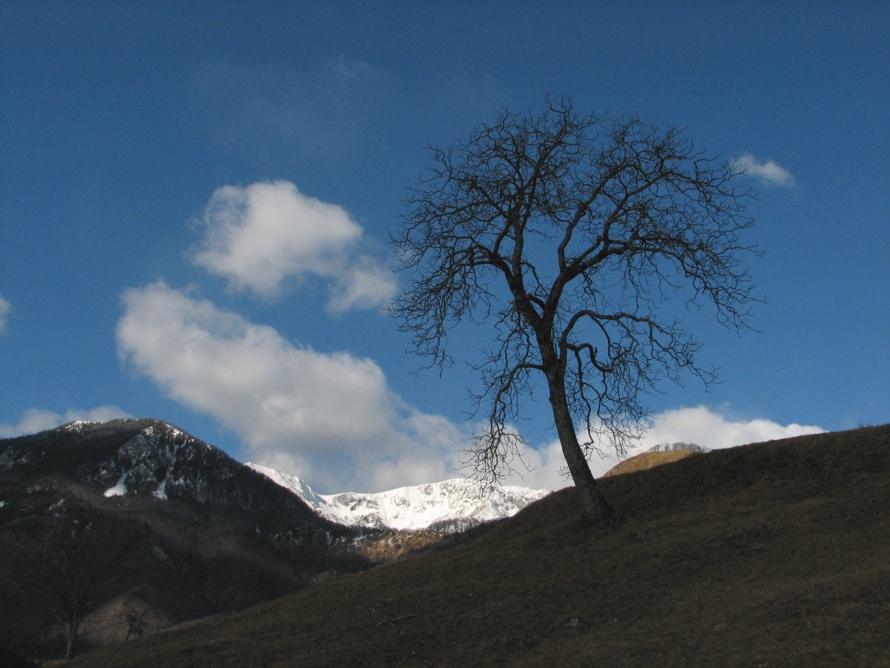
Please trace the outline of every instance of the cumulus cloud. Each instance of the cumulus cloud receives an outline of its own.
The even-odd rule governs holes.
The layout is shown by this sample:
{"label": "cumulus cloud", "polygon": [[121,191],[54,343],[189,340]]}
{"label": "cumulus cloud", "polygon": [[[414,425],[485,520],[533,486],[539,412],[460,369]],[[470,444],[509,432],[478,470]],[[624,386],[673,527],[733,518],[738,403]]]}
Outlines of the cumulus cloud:
{"label": "cumulus cloud", "polygon": [[220,310],[210,302],[158,282],[143,288],[127,290],[123,295],[124,311],[116,330],[119,354],[139,373],[151,378],[170,398],[215,420],[238,435],[253,461],[303,476],[319,489],[377,491],[400,480],[403,485],[430,481],[432,475],[447,475],[449,452],[454,451],[458,430],[441,418],[420,414],[403,404],[389,389],[384,373],[374,361],[344,352],[325,353],[286,340],[273,328],[249,322],[238,315]]}
{"label": "cumulus cloud", "polygon": [[206,208],[201,224],[205,237],[191,256],[193,262],[210,273],[227,279],[231,289],[250,292],[267,298],[277,296],[290,280],[304,280],[313,276],[326,281],[332,294],[328,306],[329,310],[340,311],[355,308],[373,308],[387,303],[395,293],[396,285],[392,272],[371,257],[357,252],[363,236],[362,229],[343,208],[302,194],[293,183],[285,181],[255,183],[246,187],[224,186],[214,192]]}
{"label": "cumulus cloud", "polygon": [[[639,454],[656,445],[679,443],[692,443],[711,449],[717,449],[823,432],[821,426],[793,424],[783,425],[767,419],[734,420],[706,406],[671,409],[654,415],[650,425],[641,438],[638,445],[628,452],[628,456]],[[508,484],[518,484],[536,488],[558,489],[571,485],[571,481],[560,474],[565,465],[558,440],[537,449],[528,448],[522,452],[523,461],[535,468],[527,474],[520,466],[519,471],[508,478]],[[596,454],[590,455],[589,462],[594,476],[598,478],[622,461],[606,448],[602,457]]]}
{"label": "cumulus cloud", "polygon": [[5,300],[1,295],[0,298],[0,335],[4,332],[9,314],[11,310],[11,306],[9,302]]}
{"label": "cumulus cloud", "polygon": [[[188,290],[177,290],[159,282],[123,294],[124,311],[116,330],[119,354],[135,371],[150,378],[169,398],[210,417],[237,434],[251,461],[303,477],[318,491],[329,493],[351,490],[371,492],[461,476],[460,465],[470,441],[468,425],[459,425],[442,416],[422,413],[393,393],[381,368],[372,360],[341,352],[323,352],[286,340],[273,328],[252,323],[237,314],[226,312]],[[662,443],[691,442],[712,449],[820,432],[816,425],[782,424],[763,419],[736,419],[704,406],[668,410],[655,416],[631,456]],[[557,440],[535,447],[525,447],[520,454],[529,471],[518,460],[504,483],[543,489],[560,489],[572,483],[560,474],[565,463]],[[75,419],[97,419],[35,411],[4,433],[39,430]],[[589,460],[595,476],[601,476],[620,461],[610,453],[603,457],[593,454]]]}
{"label": "cumulus cloud", "polygon": [[748,176],[756,178],[766,185],[778,187],[790,187],[794,186],[795,182],[794,176],[786,169],[780,166],[773,159],[765,160],[758,160],[750,153],[745,153],[735,158],[734,165],[737,169],[744,170],[744,173]]}
{"label": "cumulus cloud", "polygon": [[132,417],[116,405],[106,405],[87,410],[70,409],[63,413],[58,413],[50,410],[33,408],[26,410],[17,424],[0,424],[0,437],[4,438],[35,433],[54,428],[73,421],[103,421]]}
{"label": "cumulus cloud", "polygon": [[388,268],[380,265],[367,256],[361,256],[337,276],[331,290],[331,297],[328,303],[328,310],[335,312],[340,312],[356,308],[373,308],[390,301],[395,294],[396,286],[392,271]]}
{"label": "cumulus cloud", "polygon": [[393,406],[382,370],[373,361],[342,353],[327,354],[288,342],[273,328],[248,322],[239,315],[219,310],[215,305],[158,282],[144,288],[127,290],[123,296],[125,312],[118,324],[116,333],[120,354],[140,372],[158,382],[168,396],[192,408],[216,416],[254,448],[295,440],[305,449],[325,448],[334,443],[358,447],[361,441],[384,432]]}
{"label": "cumulus cloud", "polygon": [[694,443],[712,449],[717,449],[752,443],[761,442],[823,432],[823,428],[813,425],[802,425],[794,423],[783,425],[764,419],[735,420],[704,406],[681,408],[666,411],[655,416],[652,425],[642,440],[639,452],[655,445],[679,442]]}

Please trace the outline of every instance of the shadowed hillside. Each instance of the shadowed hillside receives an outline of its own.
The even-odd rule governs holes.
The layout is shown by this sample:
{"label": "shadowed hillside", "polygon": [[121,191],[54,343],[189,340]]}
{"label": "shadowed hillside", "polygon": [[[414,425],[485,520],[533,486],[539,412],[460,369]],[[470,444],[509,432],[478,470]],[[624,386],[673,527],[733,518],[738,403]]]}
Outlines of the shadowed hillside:
{"label": "shadowed hillside", "polygon": [[477,665],[544,666],[790,666],[889,666],[890,658],[890,426],[798,438],[712,452],[650,469],[602,480],[603,490],[620,515],[611,526],[592,529],[583,525],[573,490],[560,491],[449,551],[412,558],[368,572],[331,579],[282,598],[221,619],[100,650],[71,662],[71,666],[454,666]]}
{"label": "shadowed hillside", "polygon": [[[78,651],[146,634],[189,620],[227,613],[295,591],[320,575],[366,567],[365,559],[334,547],[336,542],[346,543],[355,533],[318,516],[297,497],[208,444],[156,419],[129,419],[98,423],[75,423],[30,436],[0,440],[0,647],[31,657],[61,656],[65,649],[57,617],[67,620],[75,600],[98,600],[98,607],[81,625],[76,644]],[[125,559],[103,561],[103,554],[117,548],[117,537],[132,543]]]}

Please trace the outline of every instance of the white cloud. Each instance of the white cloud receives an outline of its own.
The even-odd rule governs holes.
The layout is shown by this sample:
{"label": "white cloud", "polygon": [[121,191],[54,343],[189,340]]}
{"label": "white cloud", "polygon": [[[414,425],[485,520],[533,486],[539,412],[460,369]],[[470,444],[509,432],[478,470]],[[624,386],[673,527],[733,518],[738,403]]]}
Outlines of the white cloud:
{"label": "white cloud", "polygon": [[[520,453],[522,462],[517,461],[512,464],[514,471],[507,475],[502,482],[506,485],[514,485],[528,487],[534,489],[545,489],[556,490],[572,485],[571,479],[563,476],[561,472],[566,468],[559,440],[553,440],[537,448],[523,447]],[[592,470],[594,462],[590,461]]]}
{"label": "white cloud", "polygon": [[715,449],[824,432],[821,427],[809,425],[801,425],[794,423],[784,426],[767,419],[733,420],[705,406],[691,408],[681,408],[666,411],[655,416],[651,427],[642,440],[639,452],[655,445],[679,442],[694,443],[711,449]]}
{"label": "white cloud", "polygon": [[[125,311],[116,329],[119,354],[137,371],[153,380],[168,396],[191,409],[210,416],[238,435],[250,460],[303,478],[319,492],[376,491],[457,477],[469,443],[468,426],[416,410],[390,391],[383,370],[372,360],[341,352],[326,353],[286,341],[274,328],[250,323],[239,315],[222,311],[210,302],[158,282],[143,288],[127,290],[123,296]],[[820,427],[794,424],[784,425],[765,419],[737,420],[704,406],[669,410],[656,415],[631,456],[661,443],[690,442],[712,449],[820,432]],[[535,448],[525,447],[520,455],[531,471],[518,462],[504,483],[558,490],[572,483],[560,474],[565,465],[558,440]],[[600,476],[620,461],[612,454],[601,458],[594,454],[590,459],[594,476]],[[60,424],[60,416],[33,414],[29,423]]]}
{"label": "white cloud", "polygon": [[396,289],[395,281],[391,270],[378,264],[366,255],[358,258],[337,277],[331,291],[331,297],[328,303],[328,310],[335,312],[341,312],[354,308],[373,308],[388,302],[394,296]]}
{"label": "white cloud", "polygon": [[50,410],[33,408],[26,411],[16,425],[0,424],[0,437],[4,438],[35,433],[54,428],[73,421],[104,421],[116,419],[132,417],[117,406],[111,405],[106,405],[87,410],[71,409],[62,414]]}
{"label": "white cloud", "polygon": [[[823,432],[819,426],[792,424],[784,425],[765,419],[733,420],[706,406],[668,410],[653,416],[651,425],[642,436],[638,446],[628,452],[628,456],[639,454],[656,445],[681,443],[693,443],[711,449],[717,449]],[[559,489],[571,485],[571,481],[560,474],[565,465],[558,440],[553,441],[538,449],[528,449],[523,452],[523,459],[535,469],[527,474],[520,468],[521,475],[515,474],[508,477],[508,483],[523,485],[535,488]],[[593,454],[589,459],[591,469],[595,477],[600,477],[622,460],[608,450],[603,457]]]}
{"label": "white cloud", "polygon": [[196,299],[159,281],[142,289],[129,289],[124,295],[125,312],[116,329],[120,352],[137,370],[156,381],[170,397],[204,413],[213,415],[239,434],[250,447],[262,447],[298,440],[304,450],[324,448],[333,443],[354,446],[385,431],[392,405],[383,372],[373,361],[341,353],[326,354],[289,343],[270,327],[250,323],[238,315],[221,311],[209,301]]}
{"label": "white cloud", "polygon": [[127,290],[123,296],[125,310],[116,330],[119,353],[137,371],[152,379],[169,397],[191,409],[210,416],[238,435],[253,461],[298,474],[318,489],[378,491],[393,483],[410,484],[432,481],[449,469],[448,453],[458,449],[459,431],[442,418],[419,414],[403,404],[389,389],[384,373],[374,361],[343,352],[325,353],[288,342],[273,328],[248,322],[238,315],[219,310],[214,304],[158,282],[143,288]]}
{"label": "white cloud", "polygon": [[5,329],[9,314],[11,311],[11,307],[10,303],[0,296],[0,334],[2,334]]}
{"label": "white cloud", "polygon": [[362,229],[342,207],[304,195],[289,181],[255,183],[246,187],[224,186],[214,192],[206,208],[202,224],[205,231],[204,239],[192,255],[192,261],[212,274],[226,278],[231,289],[251,292],[264,297],[274,297],[280,293],[290,279],[301,280],[314,276],[328,281],[333,294],[329,303],[329,310],[340,311],[352,308],[373,308],[387,303],[396,292],[394,274],[370,257],[356,252],[362,237]]}
{"label": "white cloud", "polygon": [[794,186],[795,182],[794,176],[786,169],[780,166],[773,160],[758,161],[751,153],[745,153],[740,156],[736,157],[733,162],[735,167],[743,170],[747,176],[757,178],[766,185],[781,187],[790,187]]}

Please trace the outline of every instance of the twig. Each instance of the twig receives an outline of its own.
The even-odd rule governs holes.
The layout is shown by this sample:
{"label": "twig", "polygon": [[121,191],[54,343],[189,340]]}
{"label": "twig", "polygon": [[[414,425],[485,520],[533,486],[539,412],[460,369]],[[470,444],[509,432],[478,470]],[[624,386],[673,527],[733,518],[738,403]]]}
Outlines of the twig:
{"label": "twig", "polygon": [[396,622],[405,620],[413,618],[417,616],[416,614],[411,614],[402,616],[380,621],[377,625],[378,627],[387,624],[391,626]]}

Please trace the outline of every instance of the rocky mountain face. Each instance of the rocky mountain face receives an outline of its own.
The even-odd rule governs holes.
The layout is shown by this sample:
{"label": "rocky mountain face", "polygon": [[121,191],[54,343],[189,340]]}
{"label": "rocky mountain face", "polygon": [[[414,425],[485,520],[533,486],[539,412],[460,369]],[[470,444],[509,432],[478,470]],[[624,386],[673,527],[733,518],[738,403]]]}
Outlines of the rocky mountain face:
{"label": "rocky mountain face", "polygon": [[[110,570],[102,608],[89,619],[102,621],[98,629],[85,622],[81,642],[83,648],[154,630],[206,615],[231,611],[292,592],[324,573],[353,571],[368,566],[368,561],[347,548],[356,532],[320,516],[295,495],[209,444],[159,420],[141,419],[91,423],[74,423],[36,435],[0,440],[0,643],[33,656],[58,656],[65,647],[58,635],[52,605],[65,607],[59,598],[64,582],[55,591],[45,585],[59,565],[55,555],[62,552],[85,553],[68,539],[92,527],[112,527],[106,534],[133,536],[126,570],[112,563],[101,566]],[[101,554],[111,543],[95,544],[87,569],[95,569]]]}
{"label": "rocky mountain face", "polygon": [[162,421],[150,419],[128,419],[97,423],[76,422],[36,435],[0,441],[0,474],[38,479],[58,477],[83,486],[110,499],[149,496],[157,500],[183,502],[194,508],[251,515],[259,533],[285,538],[295,544],[312,544],[319,532],[326,534],[343,533],[342,528],[322,518],[298,498],[287,494],[219,449]]}
{"label": "rocky mountain face", "polygon": [[510,517],[529,504],[549,494],[549,490],[533,490],[519,487],[505,486],[486,489],[478,482],[466,479],[456,479],[435,483],[406,487],[379,493],[359,493],[349,492],[330,495],[318,495],[303,481],[297,477],[255,464],[246,464],[297,495],[321,515],[334,522],[355,528],[403,531],[430,531],[446,534],[459,532],[486,522]]}

